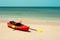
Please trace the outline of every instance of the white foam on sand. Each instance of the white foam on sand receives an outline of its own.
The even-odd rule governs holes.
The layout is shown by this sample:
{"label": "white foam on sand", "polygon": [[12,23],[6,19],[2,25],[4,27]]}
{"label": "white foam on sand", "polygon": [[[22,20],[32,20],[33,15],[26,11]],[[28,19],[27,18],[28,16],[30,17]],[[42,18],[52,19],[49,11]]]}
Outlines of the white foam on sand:
{"label": "white foam on sand", "polygon": [[2,18],[1,17],[0,24],[0,40],[60,40],[60,34],[59,36],[60,32],[60,20],[43,20],[35,19],[31,18],[33,19],[29,18],[22,18],[22,21],[24,22],[21,22],[31,27],[32,28],[36,29],[40,29],[44,31],[42,32],[38,32],[31,30],[30,31],[32,32],[26,32],[15,30],[14,32],[13,29],[7,27],[7,22],[11,20],[18,21],[19,23],[20,19],[21,18],[4,18],[6,19]]}

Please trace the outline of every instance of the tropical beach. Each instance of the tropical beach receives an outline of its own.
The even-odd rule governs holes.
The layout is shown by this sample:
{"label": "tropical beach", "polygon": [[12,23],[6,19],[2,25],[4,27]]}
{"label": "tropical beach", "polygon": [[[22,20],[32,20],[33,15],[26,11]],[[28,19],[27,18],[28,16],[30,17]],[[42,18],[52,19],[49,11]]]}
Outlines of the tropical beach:
{"label": "tropical beach", "polygon": [[[54,9],[52,8],[53,9],[45,8],[43,9],[43,8],[40,8],[40,9],[38,8],[38,9],[35,9],[35,8],[34,9],[31,8],[31,9],[26,9],[26,8],[25,9],[18,8],[16,9],[14,8],[14,9],[12,9],[10,8],[10,9],[9,8],[5,8],[5,9],[0,10],[0,12],[1,14],[0,14],[0,40],[60,40],[60,35],[59,34],[60,34],[60,19],[59,19],[60,17],[59,17],[60,11],[58,11],[58,10],[60,10],[59,7],[58,10],[57,9]],[[12,20],[12,21],[20,22],[21,20],[21,19],[23,24],[24,24],[30,27],[30,28],[36,29],[36,30],[39,30],[39,29],[42,30],[42,32],[37,32],[37,31],[31,30],[29,28],[30,32],[24,32],[24,31],[14,30],[8,27],[7,25],[7,22],[11,21]],[[50,15],[49,13],[51,13]],[[51,10],[53,10],[51,11]],[[39,13],[41,13],[39,14]],[[1,9],[1,8],[0,8]],[[46,9],[47,9],[47,10]],[[48,9],[49,9],[49,10]],[[47,10],[48,10],[48,11]],[[57,11],[56,10],[57,10]],[[44,12],[43,11],[44,11]],[[58,12],[57,11],[58,11]],[[44,14],[45,13],[45,14]],[[55,14],[54,14],[55,13]],[[57,14],[56,14],[57,13]]]}

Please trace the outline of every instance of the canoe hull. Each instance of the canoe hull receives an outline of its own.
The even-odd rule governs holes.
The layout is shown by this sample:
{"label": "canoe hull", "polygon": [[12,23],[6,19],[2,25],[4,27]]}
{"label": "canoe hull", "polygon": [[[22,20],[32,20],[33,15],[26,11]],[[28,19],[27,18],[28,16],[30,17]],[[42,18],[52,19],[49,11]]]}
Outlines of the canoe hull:
{"label": "canoe hull", "polygon": [[7,22],[8,27],[19,30],[25,31],[29,31],[29,26],[22,24],[20,26],[16,26],[8,22],[8,24]]}

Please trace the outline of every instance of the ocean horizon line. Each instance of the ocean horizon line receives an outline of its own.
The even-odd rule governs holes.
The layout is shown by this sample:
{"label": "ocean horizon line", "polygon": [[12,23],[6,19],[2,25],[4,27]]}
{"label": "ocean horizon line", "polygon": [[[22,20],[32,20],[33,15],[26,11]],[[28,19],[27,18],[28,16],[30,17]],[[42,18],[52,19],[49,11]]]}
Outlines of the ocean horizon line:
{"label": "ocean horizon line", "polygon": [[11,7],[7,6],[0,6],[0,8],[60,8],[60,7],[19,7],[9,6]]}

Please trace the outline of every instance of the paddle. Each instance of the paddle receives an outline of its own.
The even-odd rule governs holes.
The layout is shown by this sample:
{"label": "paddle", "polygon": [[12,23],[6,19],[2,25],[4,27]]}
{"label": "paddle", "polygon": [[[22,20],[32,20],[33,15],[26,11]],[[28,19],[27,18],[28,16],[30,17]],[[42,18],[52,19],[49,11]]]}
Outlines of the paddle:
{"label": "paddle", "polygon": [[44,32],[42,30],[38,30],[31,28],[29,29],[37,32]]}

